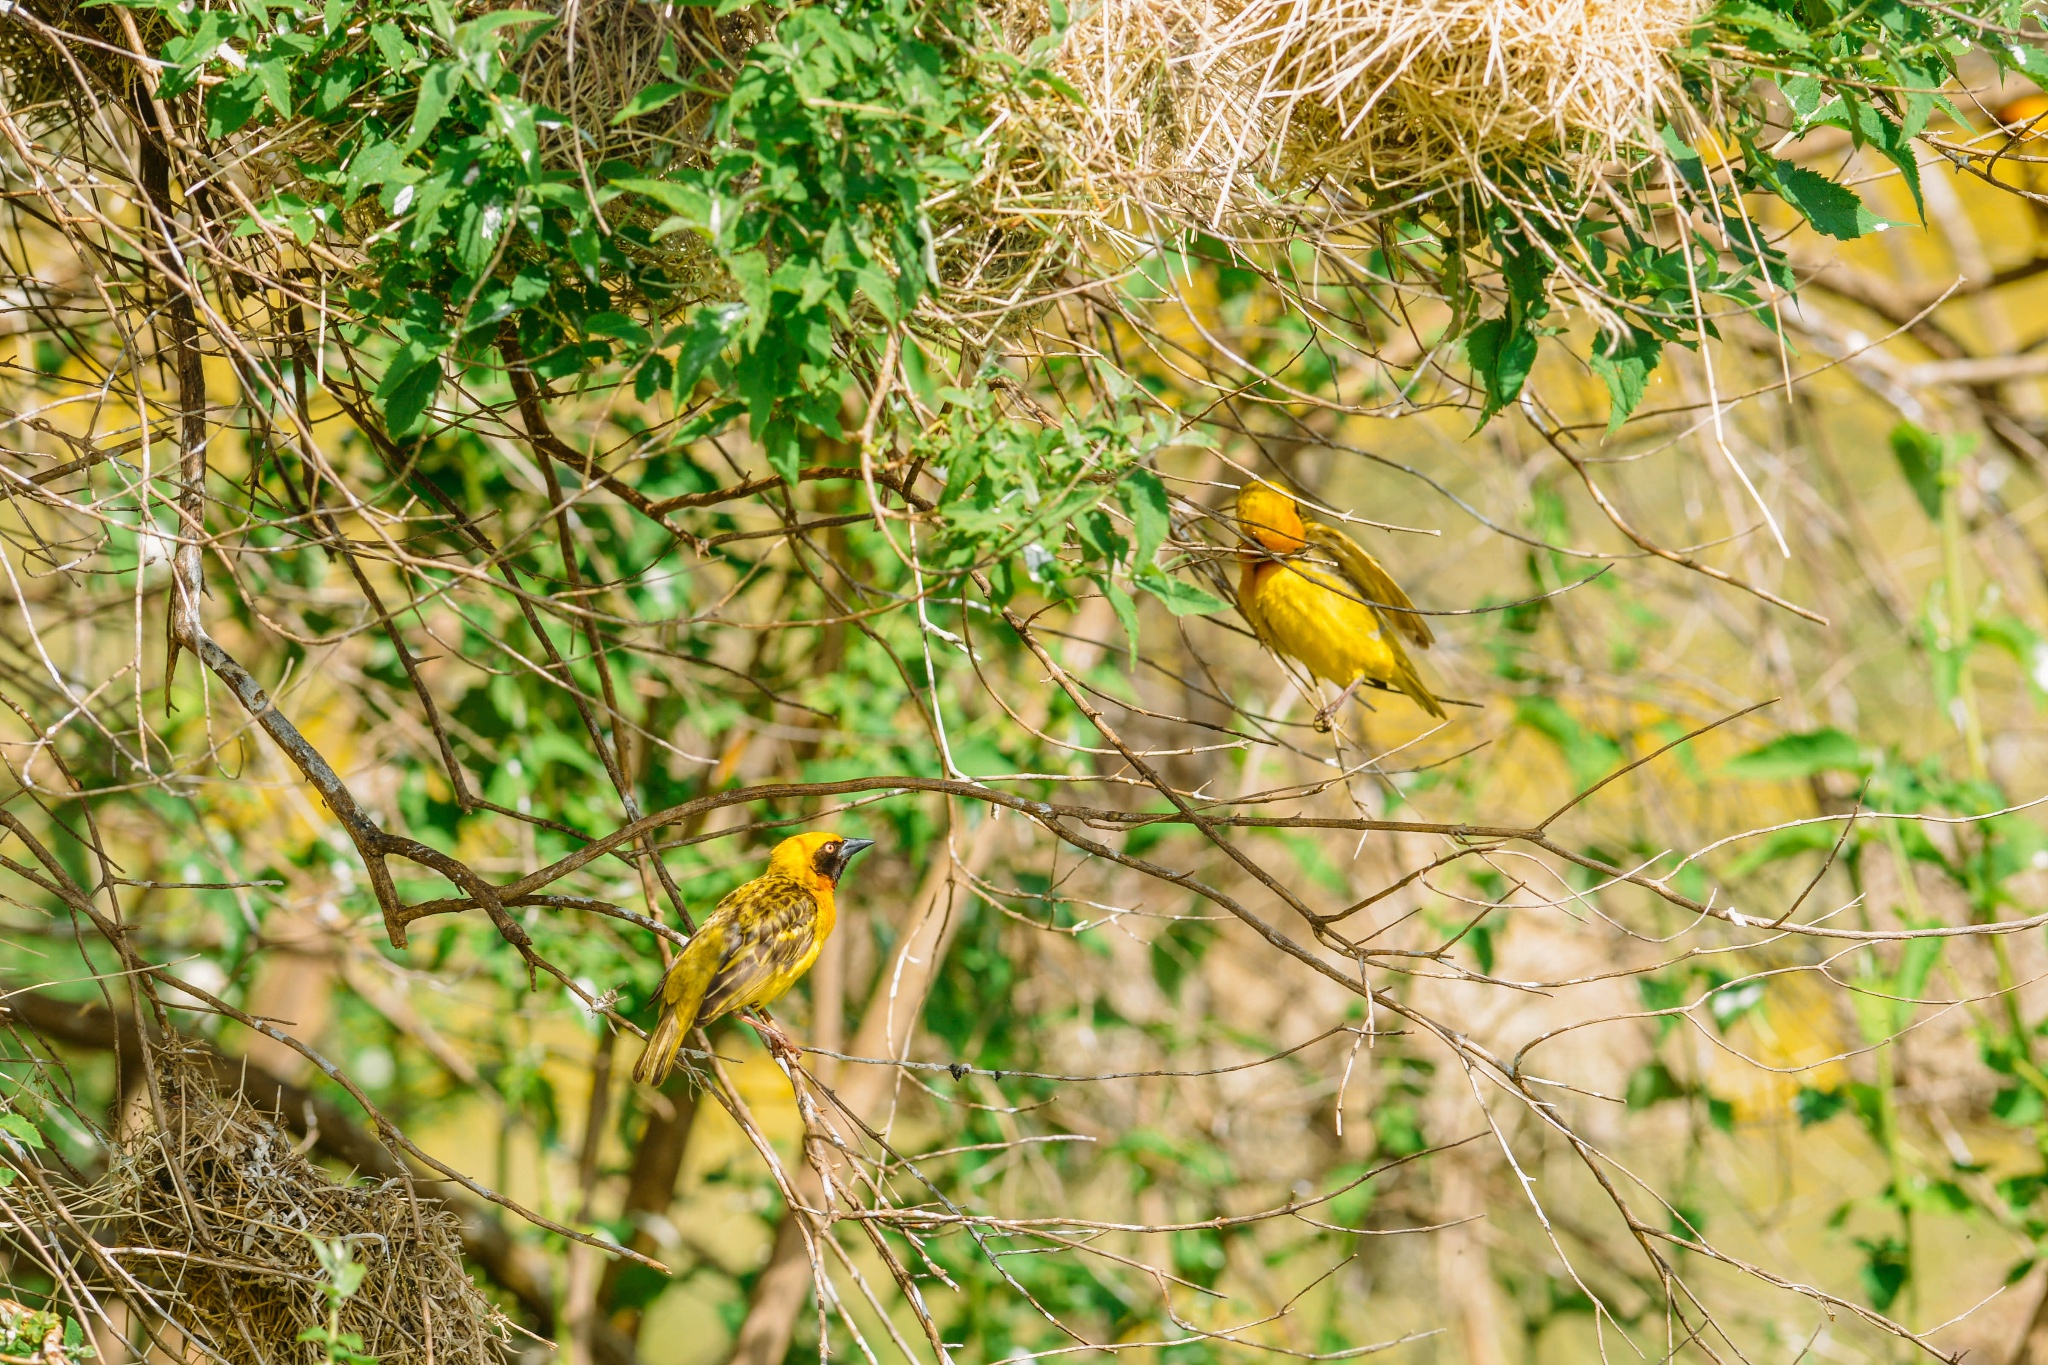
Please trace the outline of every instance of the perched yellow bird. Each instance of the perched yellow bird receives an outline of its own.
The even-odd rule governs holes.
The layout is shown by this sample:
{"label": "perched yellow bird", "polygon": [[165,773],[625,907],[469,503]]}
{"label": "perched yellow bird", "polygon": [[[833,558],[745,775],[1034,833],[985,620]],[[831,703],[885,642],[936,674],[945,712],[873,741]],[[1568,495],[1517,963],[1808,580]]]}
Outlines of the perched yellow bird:
{"label": "perched yellow bird", "polygon": [[[1360,684],[1404,693],[1433,717],[1444,718],[1443,705],[1423,683],[1401,642],[1402,635],[1423,649],[1434,641],[1424,617],[1413,611],[1413,602],[1373,557],[1340,531],[1304,517],[1293,497],[1256,483],[1241,488],[1235,505],[1239,527],[1258,547],[1244,552],[1238,596],[1238,609],[1268,650],[1298,663],[1315,676],[1343,688],[1338,698],[1318,714],[1319,725],[1328,720]],[[1312,546],[1337,564],[1341,579],[1291,559]]]}
{"label": "perched yellow bird", "polygon": [[[662,1016],[633,1072],[637,1081],[658,1085],[666,1078],[690,1029],[736,1011],[764,1007],[778,1000],[811,968],[836,922],[835,888],[850,861],[874,841],[812,831],[785,839],[772,851],[766,871],[725,895],[672,964],[661,985]],[[779,1035],[768,1039],[771,1046],[789,1046]]]}
{"label": "perched yellow bird", "polygon": [[2028,138],[2039,136],[2048,120],[2048,96],[2038,92],[2019,97],[2001,106],[1994,115],[2009,133]]}

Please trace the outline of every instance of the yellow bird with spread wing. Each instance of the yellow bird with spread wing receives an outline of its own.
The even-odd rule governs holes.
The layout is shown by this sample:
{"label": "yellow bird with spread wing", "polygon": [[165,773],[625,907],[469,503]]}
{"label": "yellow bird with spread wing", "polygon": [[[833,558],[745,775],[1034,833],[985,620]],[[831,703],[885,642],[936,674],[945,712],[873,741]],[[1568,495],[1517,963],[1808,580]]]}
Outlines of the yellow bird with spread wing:
{"label": "yellow bird with spread wing", "polygon": [[[1403,693],[1433,717],[1445,718],[1444,706],[1421,679],[1402,642],[1403,637],[1421,649],[1434,642],[1430,627],[1408,596],[1375,559],[1340,530],[1306,518],[1292,496],[1256,482],[1241,489],[1236,500],[1236,521],[1254,547],[1244,551],[1237,606],[1262,643],[1272,652],[1297,663],[1315,677],[1343,688],[1337,699],[1318,713],[1318,724],[1325,724],[1360,685]],[[1302,558],[1311,547],[1336,565],[1341,579],[1310,565]]]}

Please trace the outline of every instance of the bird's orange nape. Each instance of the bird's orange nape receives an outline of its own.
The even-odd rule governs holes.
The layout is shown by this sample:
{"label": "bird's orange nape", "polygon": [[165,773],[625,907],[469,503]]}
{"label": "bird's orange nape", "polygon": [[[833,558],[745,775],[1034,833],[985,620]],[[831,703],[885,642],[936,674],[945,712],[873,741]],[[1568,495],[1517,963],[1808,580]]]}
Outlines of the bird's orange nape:
{"label": "bird's orange nape", "polygon": [[1284,493],[1254,482],[1240,490],[1236,504],[1236,516],[1242,530],[1270,552],[1285,555],[1296,553],[1306,547],[1306,528],[1295,500]]}

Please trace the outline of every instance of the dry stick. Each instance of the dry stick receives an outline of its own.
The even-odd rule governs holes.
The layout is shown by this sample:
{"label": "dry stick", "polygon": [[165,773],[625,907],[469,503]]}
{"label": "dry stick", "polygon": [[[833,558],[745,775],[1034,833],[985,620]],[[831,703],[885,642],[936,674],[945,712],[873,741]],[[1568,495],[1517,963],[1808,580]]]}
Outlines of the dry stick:
{"label": "dry stick", "polygon": [[[584,586],[569,520],[569,508],[554,470],[558,450],[567,448],[551,431],[531,375],[508,329],[498,343],[507,357],[509,376],[541,470],[554,515],[560,552],[571,589],[582,603]],[[611,721],[613,757],[606,762],[629,820],[643,814],[625,771],[625,738],[628,726],[620,707],[602,637],[593,614],[587,609],[579,614]],[[644,885],[650,869],[657,877],[686,933],[695,929],[681,893],[662,860],[650,833],[641,840],[643,855],[638,868]],[[565,684],[574,688],[565,663],[561,665]],[[592,740],[603,752],[603,739],[593,730]],[[650,910],[654,910],[654,896],[646,895]]]}
{"label": "dry stick", "polygon": [[[1218,900],[1276,946],[1344,984],[1348,990],[1367,994],[1396,1013],[1435,1034],[1458,1053],[1476,1061],[1518,1095],[1529,1108],[1565,1136],[1609,1194],[1661,1277],[1669,1277],[1668,1267],[1647,1243],[1646,1232],[1655,1231],[1636,1218],[1594,1159],[1595,1151],[1546,1104],[1529,1090],[1527,1080],[1491,1056],[1474,1041],[1415,1012],[1393,997],[1355,983],[1226,897]],[[1213,832],[1212,824],[1194,816],[1163,780],[1157,778],[1116,735],[1039,645],[1025,624],[1006,608],[1003,615],[1049,669],[1071,699],[1087,714],[1092,724],[1171,800],[1221,848],[1230,853],[1230,847]],[[1530,831],[1536,836],[1528,841],[1587,867],[1599,865],[1603,871],[1647,886],[1672,900],[1688,900],[1662,885],[1570,852],[1536,831]],[[1863,1308],[1858,1314],[1943,1358],[1923,1341],[1901,1325]],[[1833,1298],[1758,1271],[1759,1278],[1782,1287],[1808,1293],[1834,1303]],[[1106,849],[1101,850],[1119,861],[1131,861]],[[1741,1264],[1714,1251],[1716,1257],[1732,1264]],[[1261,883],[1270,885],[1270,879],[1259,874]],[[1704,906],[1697,906],[1699,913],[1712,913]],[[1239,864],[1249,861],[1238,856]]]}
{"label": "dry stick", "polygon": [[[866,792],[933,792],[966,798],[1026,815],[1071,845],[1187,888],[1228,908],[1229,899],[1192,877],[1142,859],[1130,858],[1059,823],[1072,820],[1117,833],[1155,824],[1187,824],[1214,829],[1328,829],[1355,832],[1399,832],[1444,835],[1463,840],[1524,842],[1593,871],[1645,888],[1680,909],[1744,928],[1768,927],[1770,922],[1687,897],[1663,880],[1628,871],[1562,846],[1538,828],[1388,819],[1208,815],[1198,811],[1128,812],[1047,802],[1019,796],[977,782],[890,775],[819,783],[768,783],[701,797],[652,813],[515,882],[495,888],[498,904],[527,904],[534,891],[607,855],[613,848],[638,839],[644,830],[682,823],[689,818],[727,805]],[[2048,912],[2018,920],[1895,931],[1858,931],[1817,924],[1784,924],[1776,932],[1855,942],[1895,942],[1918,938],[2004,935],[2048,924]],[[480,908],[477,898],[447,898],[405,908],[400,918],[404,924],[432,915]],[[603,902],[571,897],[551,897],[530,902],[590,910],[626,919],[631,915]],[[1866,818],[1923,818],[1872,811]]]}
{"label": "dry stick", "polygon": [[[442,874],[478,901],[499,931],[533,968],[537,963],[528,934],[502,909],[491,886],[463,863],[416,840],[386,832],[371,820],[327,761],[274,705],[252,676],[205,631],[199,604],[203,589],[201,547],[205,541],[204,490],[207,469],[204,444],[204,375],[198,359],[196,327],[188,348],[179,352],[180,405],[182,413],[180,516],[185,519],[173,565],[173,582],[168,627],[173,662],[179,648],[192,652],[206,669],[224,682],[251,717],[290,758],[340,820],[363,861],[394,947],[405,947],[405,922],[398,916],[403,906],[386,859],[397,855]],[[184,299],[189,310],[189,295],[174,289],[173,305]],[[167,211],[159,210],[167,235],[172,225]],[[163,195],[168,206],[167,162]],[[145,152],[155,144],[143,138]]]}
{"label": "dry stick", "polygon": [[[173,608],[167,619],[166,702],[177,658],[179,620],[185,607],[196,618],[204,512],[205,444],[205,386],[197,323],[184,262],[175,245],[176,223],[172,209],[168,141],[173,135],[168,113],[154,94],[144,94],[138,85],[134,99],[140,127],[136,179],[150,222],[167,247],[168,260],[160,263],[169,282],[169,317],[179,405],[180,490],[176,505],[182,526],[173,561]],[[199,1236],[211,1246],[210,1224],[190,1191],[181,1163],[166,1152],[166,1163]],[[140,1057],[153,1112],[161,1132],[165,1115],[155,1060],[145,1048]],[[124,960],[133,956],[133,950],[93,914],[101,933],[124,950]],[[132,18],[123,13],[124,32],[139,54],[142,46]],[[140,987],[130,997],[138,1028],[144,1026]],[[138,377],[138,411],[142,408]]]}
{"label": "dry stick", "polygon": [[1822,626],[1831,624],[1825,616],[1791,602],[1761,587],[1737,578],[1694,557],[1667,549],[1638,532],[1600,488],[1583,462],[1572,454],[1545,423],[1533,423],[1540,435],[1578,474],[1591,495],[1609,521],[1640,549],[1654,556],[1741,590]]}

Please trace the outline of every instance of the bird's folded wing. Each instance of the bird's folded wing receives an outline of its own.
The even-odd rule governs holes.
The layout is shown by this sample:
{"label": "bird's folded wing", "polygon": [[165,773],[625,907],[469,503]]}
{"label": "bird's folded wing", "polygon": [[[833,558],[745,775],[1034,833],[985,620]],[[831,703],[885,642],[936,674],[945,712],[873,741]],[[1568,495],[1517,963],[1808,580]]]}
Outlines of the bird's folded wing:
{"label": "bird's folded wing", "polygon": [[1236,604],[1242,617],[1263,645],[1270,651],[1280,652],[1271,628],[1259,606],[1255,589],[1256,576],[1248,571],[1240,586]]}
{"label": "bird's folded wing", "polygon": [[662,984],[661,994],[665,1012],[676,1015],[685,1031],[695,1024],[707,992],[711,987],[726,953],[730,922],[715,913],[689,941],[670,968]]}
{"label": "bird's folded wing", "polygon": [[1415,604],[1376,560],[1340,530],[1310,520],[1306,525],[1306,539],[1332,557],[1363,600],[1372,605],[1382,621],[1420,647],[1427,648],[1433,643],[1433,635],[1424,617],[1413,610]]}
{"label": "bird's folded wing", "polygon": [[788,882],[753,889],[755,893],[735,917],[732,939],[699,1013],[707,1021],[736,1009],[768,1004],[780,991],[771,989],[778,976],[793,971],[811,949],[815,937],[818,906],[810,891]]}

